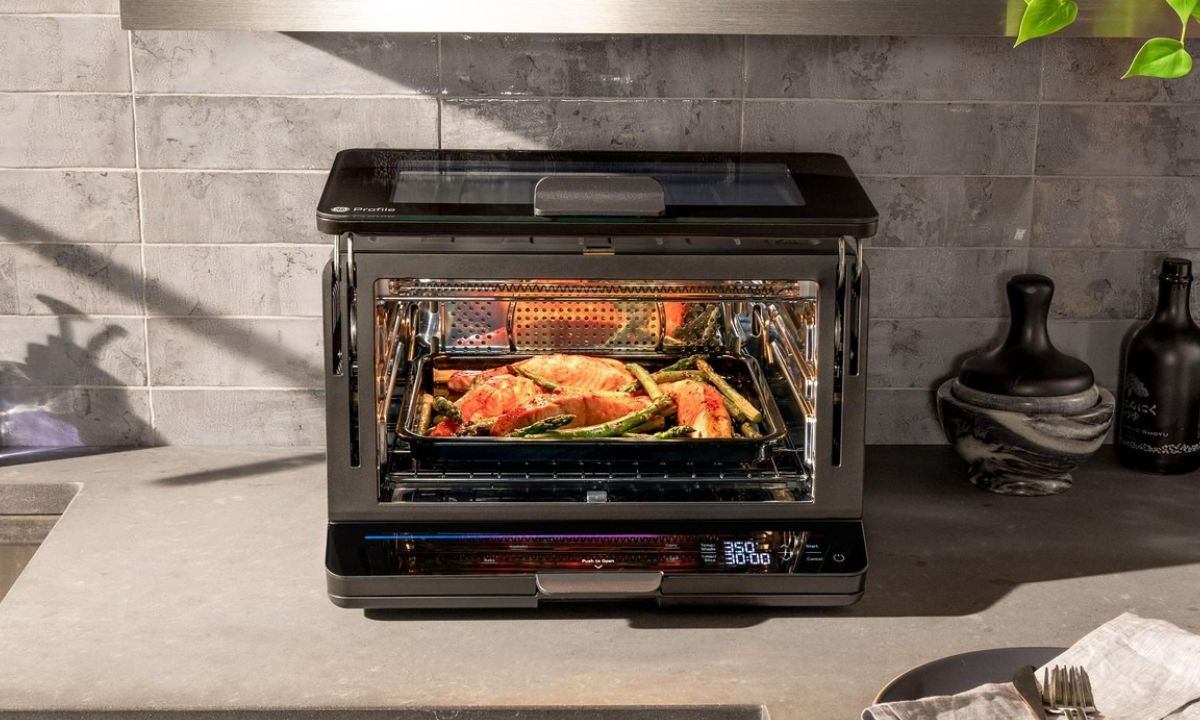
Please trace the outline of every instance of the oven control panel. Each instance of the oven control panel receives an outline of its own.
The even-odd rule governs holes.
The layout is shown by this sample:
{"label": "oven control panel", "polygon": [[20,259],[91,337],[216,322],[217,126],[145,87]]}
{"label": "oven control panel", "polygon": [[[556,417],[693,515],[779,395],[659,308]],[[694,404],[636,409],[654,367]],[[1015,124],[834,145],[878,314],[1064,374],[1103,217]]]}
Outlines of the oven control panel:
{"label": "oven control panel", "polygon": [[349,575],[491,575],[566,572],[594,573],[651,571],[666,574],[779,575],[856,574],[865,571],[867,561],[862,523],[850,521],[816,521],[800,523],[758,524],[729,523],[685,526],[622,525],[609,528],[579,523],[568,528],[548,528],[409,526],[387,523],[336,523],[330,526],[334,547],[341,548],[337,563]]}

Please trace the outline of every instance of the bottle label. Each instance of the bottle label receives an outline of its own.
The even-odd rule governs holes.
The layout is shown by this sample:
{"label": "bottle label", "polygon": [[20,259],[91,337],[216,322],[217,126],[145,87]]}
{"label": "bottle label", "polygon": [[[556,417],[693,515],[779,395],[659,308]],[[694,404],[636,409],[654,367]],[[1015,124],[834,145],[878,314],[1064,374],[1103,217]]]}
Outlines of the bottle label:
{"label": "bottle label", "polygon": [[1159,418],[1159,405],[1146,385],[1136,374],[1128,373],[1125,378],[1125,389],[1122,397],[1121,408],[1122,421],[1118,440],[1119,444],[1133,450],[1158,455],[1180,455],[1200,452],[1200,442],[1192,443],[1175,441],[1179,432],[1170,433],[1158,427],[1164,418]]}

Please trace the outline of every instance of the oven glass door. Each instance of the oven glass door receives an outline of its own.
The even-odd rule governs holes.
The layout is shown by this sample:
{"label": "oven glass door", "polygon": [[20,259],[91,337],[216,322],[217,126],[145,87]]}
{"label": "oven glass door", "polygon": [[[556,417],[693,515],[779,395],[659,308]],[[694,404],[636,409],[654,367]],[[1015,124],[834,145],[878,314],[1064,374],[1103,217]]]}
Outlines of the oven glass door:
{"label": "oven glass door", "polygon": [[811,500],[817,417],[817,285],[810,281],[590,281],[521,279],[480,281],[389,278],[375,283],[374,399],[378,434],[379,497],[382,502],[783,502]]}

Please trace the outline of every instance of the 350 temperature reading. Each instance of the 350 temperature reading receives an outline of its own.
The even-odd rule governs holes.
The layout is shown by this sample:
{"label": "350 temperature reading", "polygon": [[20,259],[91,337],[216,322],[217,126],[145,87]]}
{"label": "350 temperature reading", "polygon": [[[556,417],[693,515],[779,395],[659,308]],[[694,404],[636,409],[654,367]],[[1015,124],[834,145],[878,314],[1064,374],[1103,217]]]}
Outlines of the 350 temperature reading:
{"label": "350 temperature reading", "polygon": [[766,566],[770,564],[771,558],[769,552],[759,552],[755,542],[751,541],[725,541],[723,545],[724,562],[728,566],[740,566],[745,565]]}

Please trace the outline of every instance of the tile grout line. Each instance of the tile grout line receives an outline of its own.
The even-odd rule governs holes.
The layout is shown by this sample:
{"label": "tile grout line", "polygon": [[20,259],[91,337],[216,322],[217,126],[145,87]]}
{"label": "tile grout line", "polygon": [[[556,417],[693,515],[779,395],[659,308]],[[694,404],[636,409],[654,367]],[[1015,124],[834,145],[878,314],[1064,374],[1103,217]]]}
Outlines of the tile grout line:
{"label": "tile grout line", "polygon": [[137,197],[138,242],[140,251],[141,295],[143,335],[143,355],[146,377],[148,421],[151,436],[149,440],[153,441],[157,435],[157,430],[152,387],[152,371],[149,347],[149,313],[147,288],[148,282],[146,259],[146,252],[143,192],[140,169],[140,156],[135,89],[132,31],[126,31],[129,74],[129,96],[130,100],[133,140],[135,186]]}
{"label": "tile grout line", "polygon": [[436,48],[436,86],[434,95],[436,112],[435,117],[435,124],[437,143],[437,149],[443,149],[443,94],[442,90],[445,86],[443,63],[443,34],[438,32],[435,36]]}
{"label": "tile grout line", "polygon": [[1034,234],[1034,227],[1036,223],[1037,201],[1037,179],[1040,133],[1040,123],[1045,92],[1046,52],[1047,42],[1041,42],[1038,64],[1039,70],[1038,74],[1037,103],[1035,108],[1030,172],[1031,182],[1029,204],[1029,221],[1030,225],[1026,244],[1025,272],[1032,272],[1034,250],[1037,246]]}
{"label": "tile grout line", "polygon": [[745,152],[745,114],[748,80],[748,59],[747,55],[748,37],[743,34],[741,38],[740,79],[740,99],[738,111],[737,148],[739,152]]}

